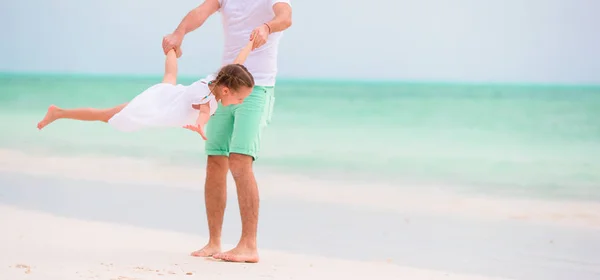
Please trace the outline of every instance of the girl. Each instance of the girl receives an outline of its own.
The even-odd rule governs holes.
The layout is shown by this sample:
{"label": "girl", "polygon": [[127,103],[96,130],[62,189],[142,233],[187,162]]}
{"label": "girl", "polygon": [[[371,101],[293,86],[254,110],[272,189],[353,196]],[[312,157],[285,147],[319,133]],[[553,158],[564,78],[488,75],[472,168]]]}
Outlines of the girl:
{"label": "girl", "polygon": [[144,91],[129,102],[107,109],[84,108],[70,109],[63,109],[53,105],[49,107],[47,113],[37,126],[40,130],[57,119],[71,119],[85,121],[101,121],[109,124],[120,131],[133,131],[147,127],[182,127],[199,133],[205,141],[204,127],[212,114],[216,111],[219,100],[223,106],[242,103],[245,98],[250,95],[254,86],[254,79],[250,72],[242,65],[251,50],[254,41],[250,41],[241,51],[233,63],[222,67],[214,79],[202,79],[187,86],[176,84],[177,68],[177,58],[181,56],[180,49],[172,49],[166,54],[165,71],[162,83],[154,85]]}

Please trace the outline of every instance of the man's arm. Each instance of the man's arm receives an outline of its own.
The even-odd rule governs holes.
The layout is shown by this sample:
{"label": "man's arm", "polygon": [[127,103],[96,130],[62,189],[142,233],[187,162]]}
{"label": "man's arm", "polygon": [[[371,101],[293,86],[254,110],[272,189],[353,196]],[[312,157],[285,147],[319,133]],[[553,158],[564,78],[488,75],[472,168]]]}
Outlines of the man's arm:
{"label": "man's arm", "polygon": [[183,36],[192,31],[200,27],[206,20],[210,16],[215,13],[219,9],[220,5],[218,0],[205,0],[203,3],[186,14],[174,32]]}
{"label": "man's arm", "polygon": [[271,28],[270,33],[273,33],[283,31],[290,27],[292,24],[292,8],[288,3],[278,2],[273,5],[273,9],[275,16],[271,21],[267,22],[267,25]]}
{"label": "man's arm", "polygon": [[208,17],[216,12],[220,7],[219,0],[205,0],[202,4],[187,13],[173,33],[166,36],[163,39],[162,45],[164,53],[167,54],[170,49],[180,49],[184,36],[188,33],[198,28],[205,22]]}
{"label": "man's arm", "polygon": [[250,37],[250,40],[254,40],[254,42],[252,50],[260,47],[266,43],[268,38],[269,34],[282,31],[288,28],[292,25],[292,11],[291,6],[287,3],[282,2],[278,2],[273,5],[273,10],[275,15],[273,19],[269,21],[254,29]]}

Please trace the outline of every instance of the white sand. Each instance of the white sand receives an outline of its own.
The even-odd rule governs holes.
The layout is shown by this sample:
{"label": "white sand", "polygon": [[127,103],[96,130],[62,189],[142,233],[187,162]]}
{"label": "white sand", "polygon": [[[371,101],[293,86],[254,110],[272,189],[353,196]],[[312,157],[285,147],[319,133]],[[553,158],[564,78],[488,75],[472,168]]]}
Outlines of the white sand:
{"label": "white sand", "polygon": [[389,263],[359,262],[290,254],[265,250],[261,251],[261,262],[257,264],[247,264],[229,263],[187,256],[189,252],[205,242],[204,238],[173,232],[152,230],[122,225],[76,220],[0,205],[0,220],[2,224],[0,232],[0,279],[12,280],[25,279],[38,280],[103,279],[127,280],[138,279],[409,279],[413,280],[430,279],[500,279],[402,267]]}

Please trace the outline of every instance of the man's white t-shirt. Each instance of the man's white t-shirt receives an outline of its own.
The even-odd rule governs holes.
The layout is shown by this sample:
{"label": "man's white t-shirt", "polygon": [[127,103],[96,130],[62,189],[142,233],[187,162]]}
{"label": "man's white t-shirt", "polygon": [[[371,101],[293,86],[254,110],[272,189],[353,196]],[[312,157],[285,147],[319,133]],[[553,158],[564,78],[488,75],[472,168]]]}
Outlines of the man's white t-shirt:
{"label": "man's white t-shirt", "polygon": [[[219,1],[225,40],[224,49],[222,60],[223,65],[232,63],[243,47],[247,45],[252,31],[257,27],[272,20],[275,15],[273,9],[273,5],[280,2],[290,4],[290,0],[217,0]],[[277,60],[279,43],[283,32],[277,32],[269,35],[266,43],[261,47],[250,52],[244,64],[255,79],[255,84],[259,86],[274,86],[277,72]]]}

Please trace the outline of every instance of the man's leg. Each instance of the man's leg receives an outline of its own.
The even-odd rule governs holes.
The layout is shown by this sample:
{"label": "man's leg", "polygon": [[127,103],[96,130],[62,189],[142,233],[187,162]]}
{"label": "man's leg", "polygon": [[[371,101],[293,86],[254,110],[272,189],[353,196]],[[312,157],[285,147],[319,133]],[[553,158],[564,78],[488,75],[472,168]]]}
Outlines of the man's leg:
{"label": "man's leg", "polygon": [[209,239],[208,244],[201,249],[191,253],[192,256],[201,257],[209,257],[217,253],[221,252],[221,233],[227,196],[226,187],[226,178],[228,170],[228,160],[226,156],[209,156],[207,161],[205,187],[205,202],[206,212],[209,230]]}
{"label": "man's leg", "polygon": [[214,255],[214,258],[237,262],[259,262],[257,247],[257,230],[259,206],[259,193],[253,171],[253,162],[256,158],[260,147],[260,141],[262,132],[270,120],[274,101],[273,88],[256,87],[251,95],[241,104],[234,108],[234,129],[230,146],[229,166],[236,184],[240,212],[242,223],[242,233],[238,245],[230,251]]}
{"label": "man's leg", "polygon": [[201,257],[209,257],[221,251],[221,232],[226,204],[226,185],[227,173],[229,169],[228,157],[229,151],[229,144],[233,128],[233,114],[230,108],[220,106],[213,116],[209,120],[206,131],[207,139],[205,146],[205,150],[208,156],[207,162],[205,186],[205,198],[206,212],[209,230],[209,243],[201,249],[191,253],[192,256]]}

